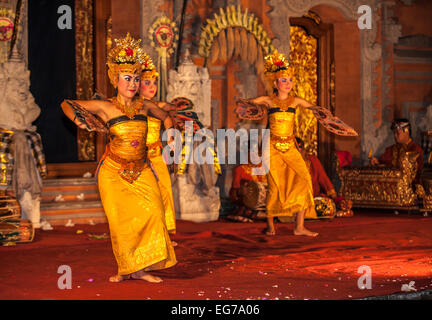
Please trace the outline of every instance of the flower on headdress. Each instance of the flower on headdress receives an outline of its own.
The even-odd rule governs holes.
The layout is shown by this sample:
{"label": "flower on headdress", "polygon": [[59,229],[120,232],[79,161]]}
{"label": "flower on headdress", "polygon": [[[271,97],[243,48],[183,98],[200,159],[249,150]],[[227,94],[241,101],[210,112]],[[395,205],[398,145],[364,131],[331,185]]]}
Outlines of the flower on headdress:
{"label": "flower on headdress", "polygon": [[268,85],[266,89],[270,92],[270,90],[274,90],[275,82],[278,78],[292,76],[293,71],[290,65],[288,60],[283,53],[279,53],[276,49],[271,53],[264,57],[264,74],[267,81],[267,85]]}
{"label": "flower on headdress", "polygon": [[265,62],[265,71],[266,73],[270,72],[273,73],[278,72],[278,71],[287,69],[289,66],[289,64],[284,55],[279,53],[278,53],[276,49],[273,53],[268,55],[264,58]]}
{"label": "flower on headdress", "polygon": [[136,40],[131,37],[129,32],[126,37],[119,39],[115,39],[116,46],[109,51],[108,58],[108,62],[112,64],[129,64],[134,65],[138,63],[142,65],[144,58],[145,54],[140,46],[141,39]]}
{"label": "flower on headdress", "polygon": [[126,38],[114,39],[116,45],[109,51],[107,59],[108,71],[108,75],[112,84],[116,87],[118,79],[118,75],[119,71],[124,72],[141,73],[143,65],[144,59],[146,55],[143,51],[140,45],[141,40],[132,38],[128,32]]}
{"label": "flower on headdress", "polygon": [[142,78],[158,78],[159,76],[158,71],[157,73],[156,68],[151,58],[147,55],[145,55],[143,63],[143,71]]}

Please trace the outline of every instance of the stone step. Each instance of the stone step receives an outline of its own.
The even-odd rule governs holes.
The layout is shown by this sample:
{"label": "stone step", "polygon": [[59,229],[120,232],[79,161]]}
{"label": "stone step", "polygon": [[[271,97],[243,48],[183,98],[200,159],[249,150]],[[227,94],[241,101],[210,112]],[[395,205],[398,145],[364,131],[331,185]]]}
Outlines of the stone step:
{"label": "stone step", "polygon": [[41,212],[41,221],[47,220],[52,226],[61,225],[66,225],[69,220],[76,224],[82,224],[103,223],[107,223],[107,219],[105,213],[102,211],[96,211],[86,210],[82,212],[76,211],[72,213],[62,212],[55,212],[57,213],[52,215],[42,214]]}
{"label": "stone step", "polygon": [[70,179],[48,179],[44,181],[43,189],[41,196],[41,203],[48,203],[55,202],[55,198],[59,195],[62,195],[65,201],[68,202],[83,201],[76,196],[83,194],[85,200],[100,200],[98,187],[94,178],[78,178],[74,179],[68,178]]}
{"label": "stone step", "polygon": [[80,186],[87,185],[97,185],[97,180],[94,178],[62,178],[60,179],[47,179],[43,180],[43,186],[45,187],[58,186],[77,186],[82,185]]}
{"label": "stone step", "polygon": [[100,201],[81,201],[79,202],[63,202],[41,203],[41,220],[47,220],[52,225],[62,225],[66,224],[68,220],[72,220],[73,223],[78,224],[87,224],[92,222],[99,223],[105,223],[107,222],[104,210]]}
{"label": "stone step", "polygon": [[76,202],[57,202],[45,203],[41,203],[40,207],[41,211],[46,211],[67,210],[71,210],[93,208],[102,208],[102,203],[99,201],[78,201]]}
{"label": "stone step", "polygon": [[[70,219],[74,224],[106,223],[107,221],[100,199],[96,178],[66,178],[64,179],[48,179],[44,180],[40,207],[41,215],[41,219],[47,221],[52,225],[65,225]],[[61,194],[65,201],[55,201],[55,198]],[[81,200],[76,197],[82,193],[85,198]]]}
{"label": "stone step", "polygon": [[[56,202],[55,200],[58,195],[62,195],[65,202],[83,201],[84,199],[85,201],[92,200],[100,200],[100,198],[98,190],[79,190],[75,191],[63,190],[55,190],[57,191],[44,192],[42,193],[41,198],[41,203],[49,203]],[[81,199],[76,196],[81,196],[81,193],[84,197],[85,198]]]}
{"label": "stone step", "polygon": [[67,186],[53,186],[47,187],[43,186],[42,193],[49,193],[56,192],[60,190],[75,192],[83,190],[95,192],[98,192],[98,186],[96,185],[76,185],[74,186],[71,185]]}
{"label": "stone step", "polygon": [[64,201],[55,201],[56,196],[58,195],[50,196],[42,196],[41,199],[41,203],[48,203],[46,204],[53,203],[69,203],[74,202],[91,201],[95,201],[100,200],[100,198],[98,194],[86,194],[84,195],[84,199],[77,198],[77,196],[75,195],[65,195],[63,192],[62,194]]}

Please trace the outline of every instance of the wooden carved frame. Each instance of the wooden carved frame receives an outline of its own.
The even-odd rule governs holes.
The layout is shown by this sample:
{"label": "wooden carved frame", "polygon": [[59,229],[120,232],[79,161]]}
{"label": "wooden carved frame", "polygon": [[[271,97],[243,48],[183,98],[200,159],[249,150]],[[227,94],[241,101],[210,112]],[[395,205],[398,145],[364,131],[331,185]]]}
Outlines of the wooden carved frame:
{"label": "wooden carved frame", "polygon": [[[76,56],[76,91],[77,99],[82,100],[90,99],[94,95],[93,58],[93,0],[83,0],[81,1],[75,1],[75,34],[76,48],[75,52]],[[78,151],[78,159],[81,161],[96,161],[96,133],[85,130],[78,129],[77,139]]]}
{"label": "wooden carved frame", "polygon": [[[309,10],[302,18],[289,18],[290,26],[300,26],[307,30],[307,32],[317,38],[318,42],[317,62],[318,66],[317,100],[317,104],[321,106],[330,106],[330,110],[334,115],[335,109],[335,88],[334,65],[333,34],[333,25],[322,23],[319,17]],[[334,151],[334,135],[330,134],[325,130],[320,130],[320,126],[318,126],[318,157],[321,159],[330,159]],[[326,171],[330,173],[332,169],[330,161],[322,161]]]}

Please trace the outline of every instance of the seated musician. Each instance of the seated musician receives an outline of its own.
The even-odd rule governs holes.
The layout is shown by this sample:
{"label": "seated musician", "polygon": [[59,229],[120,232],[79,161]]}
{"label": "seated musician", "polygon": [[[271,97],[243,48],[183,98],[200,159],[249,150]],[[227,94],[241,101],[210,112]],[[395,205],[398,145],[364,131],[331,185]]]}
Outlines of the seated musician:
{"label": "seated musician", "polygon": [[256,152],[249,153],[249,160],[247,164],[241,164],[235,167],[233,171],[233,175],[232,186],[229,193],[230,200],[235,204],[235,208],[226,218],[233,221],[250,222],[260,219],[262,220],[266,218],[265,209],[265,203],[267,191],[267,176],[264,174],[254,174],[257,172],[261,173],[262,165],[261,163],[253,164],[253,162],[258,162],[254,157],[260,154]]}
{"label": "seated musician", "polygon": [[326,196],[335,200],[336,196],[336,192],[320,161],[316,155],[307,153],[304,147],[304,143],[302,139],[296,137],[297,143],[299,150],[303,157],[308,167],[311,174],[313,189],[313,196],[315,197]]}
{"label": "seated musician", "polygon": [[386,148],[384,154],[378,159],[374,157],[370,159],[370,164],[374,166],[378,165],[382,165],[394,167],[398,166],[399,158],[403,152],[407,152],[414,151],[419,153],[419,157],[417,159],[417,172],[416,176],[414,180],[414,184],[420,183],[420,179],[423,166],[423,155],[424,153],[421,147],[414,142],[411,137],[411,126],[408,120],[404,118],[400,118],[395,120],[392,124],[391,129],[393,131],[394,137],[396,143]]}
{"label": "seated musician", "polygon": [[296,136],[297,145],[300,152],[303,157],[311,175],[313,190],[313,194],[318,218],[326,217],[327,218],[334,217],[335,213],[338,216],[352,216],[351,206],[352,208],[352,201],[347,201],[342,197],[338,197],[334,187],[317,156],[313,154],[309,154],[304,147],[304,141]]}

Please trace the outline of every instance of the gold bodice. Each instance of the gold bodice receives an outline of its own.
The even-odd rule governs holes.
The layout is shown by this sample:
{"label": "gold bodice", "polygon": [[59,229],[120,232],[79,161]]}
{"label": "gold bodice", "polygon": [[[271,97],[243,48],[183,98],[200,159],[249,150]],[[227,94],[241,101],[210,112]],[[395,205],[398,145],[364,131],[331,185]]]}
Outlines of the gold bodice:
{"label": "gold bodice", "polygon": [[269,125],[271,138],[271,142],[276,149],[281,152],[285,152],[294,147],[295,145],[294,133],[295,117],[296,108],[288,108],[285,112],[279,108],[269,108]]}
{"label": "gold bodice", "polygon": [[148,119],[148,126],[147,141],[147,145],[150,145],[160,141],[161,120],[149,116]]}
{"label": "gold bodice", "polygon": [[153,117],[148,117],[148,129],[146,145],[147,144],[148,157],[151,158],[162,155],[161,154],[161,149],[162,145],[160,139],[161,120],[157,119]]}
{"label": "gold bodice", "polygon": [[139,114],[130,119],[124,116],[123,116],[112,119],[108,122],[110,137],[109,150],[115,155],[127,161],[133,161],[146,158],[146,142],[148,126],[147,125],[147,117]]}
{"label": "gold bodice", "polygon": [[288,137],[294,135],[295,115],[295,108],[289,108],[288,111],[282,111],[278,108],[271,108],[269,111],[269,121],[270,133],[275,136]]}

